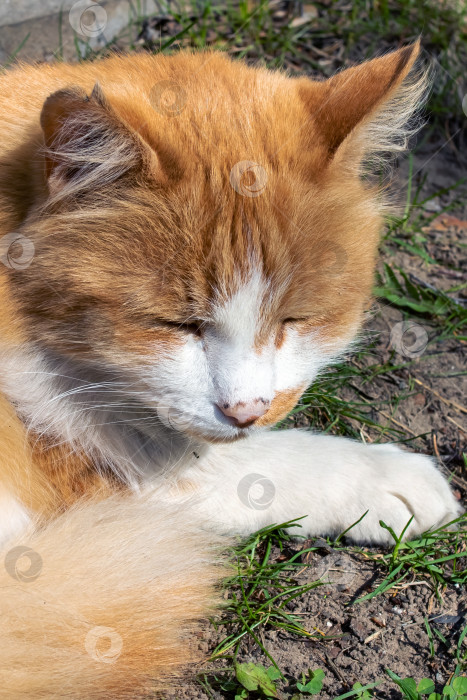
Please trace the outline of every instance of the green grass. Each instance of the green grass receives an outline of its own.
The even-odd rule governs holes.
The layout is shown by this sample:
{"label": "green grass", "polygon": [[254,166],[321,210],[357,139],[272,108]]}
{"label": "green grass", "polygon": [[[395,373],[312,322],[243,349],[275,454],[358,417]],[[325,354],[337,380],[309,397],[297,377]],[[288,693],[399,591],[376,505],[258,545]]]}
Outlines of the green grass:
{"label": "green grass", "polygon": [[391,424],[383,417],[381,411],[395,413],[400,402],[407,398],[409,391],[393,392],[391,399],[374,400],[366,391],[366,387],[370,388],[378,378],[384,380],[385,376],[410,366],[412,362],[393,356],[388,362],[382,363],[377,360],[370,360],[377,341],[373,341],[346,361],[328,369],[308,390],[302,397],[299,404],[279,426],[284,428],[291,419],[296,419],[302,415],[308,419],[313,427],[319,428],[322,432],[336,434],[361,439],[363,427],[369,430],[375,442],[391,439],[402,442],[415,439],[401,428]]}
{"label": "green grass", "polygon": [[[216,6],[210,2],[199,3],[196,10],[165,10],[175,23],[173,33],[143,44],[147,51],[171,53],[185,47],[213,47],[270,67],[286,66],[291,72],[325,76],[353,62],[417,38],[421,32],[426,53],[437,65],[437,77],[428,107],[431,116],[422,143],[439,135],[455,134],[454,142],[459,149],[464,135],[457,133],[464,117],[459,98],[467,55],[467,36],[459,29],[467,14],[467,8],[446,3],[417,0],[314,3],[320,19],[299,23],[296,9],[289,17],[278,19],[275,6],[265,2],[249,3],[243,1]],[[301,583],[299,573],[304,568],[303,555],[317,551],[321,545],[316,543],[303,552],[293,545],[282,524],[258,531],[231,552],[232,574],[225,585],[226,603],[221,617],[212,621],[219,639],[211,654],[210,665],[198,677],[207,696],[238,700],[269,697],[297,699],[321,694],[322,669],[299,672],[296,678],[286,677],[264,639],[271,629],[324,644],[329,640],[321,631],[306,629],[304,621],[290,610],[292,601],[321,586],[321,581]],[[418,438],[393,419],[399,406],[416,388],[410,375],[414,362],[393,352],[382,362],[375,354],[377,340],[373,340],[342,363],[331,369],[303,395],[299,405],[279,428],[303,420],[325,432],[380,441],[410,442]],[[381,244],[385,261],[374,289],[381,301],[398,309],[408,318],[416,318],[430,329],[429,349],[446,339],[462,340],[467,318],[465,307],[457,297],[465,284],[450,290],[438,289],[410,275],[391,258],[400,251],[419,258],[427,268],[442,262],[428,252],[425,230],[436,216],[462,204],[465,180],[427,196],[422,195],[425,175],[417,178],[411,160],[403,213],[390,218]],[[395,547],[389,552],[345,546],[345,538],[327,542],[327,546],[374,562],[379,577],[372,590],[353,603],[359,606],[378,596],[387,596],[411,583],[424,581],[439,598],[447,586],[466,586],[467,518],[459,518],[455,532],[443,527],[409,542],[401,542],[400,533],[393,533]],[[429,696],[422,690],[433,687],[432,680],[401,679],[387,670],[402,699],[419,700]],[[379,678],[366,685],[356,683],[338,699],[381,697],[377,689],[384,679]],[[122,41],[133,47],[145,21],[138,9],[124,35],[113,42],[114,47]],[[425,618],[428,654],[434,655],[436,642],[447,643],[435,621]],[[458,637],[451,682],[466,668],[462,633]],[[433,215],[425,211],[430,199],[451,193],[451,205]],[[266,665],[238,662],[244,648],[260,650]],[[390,395],[375,401],[370,390],[376,382],[391,383]],[[78,54],[89,60],[101,55],[77,42]],[[429,700],[444,700],[457,695],[455,685],[447,684],[444,693]],[[405,389],[393,385],[401,371],[410,374]]]}
{"label": "green grass", "polygon": [[405,700],[445,700],[455,700],[463,698],[467,698],[467,676],[460,676],[458,672],[455,673],[449,684],[445,685],[441,693],[435,693],[435,684],[428,678],[423,679],[417,684],[414,679],[410,678],[403,679],[396,674],[387,668],[387,674],[401,690],[401,697]]}
{"label": "green grass", "polygon": [[285,523],[265,528],[253,534],[243,543],[232,551],[233,576],[226,581],[226,587],[230,592],[229,599],[217,628],[227,631],[225,636],[212,652],[212,659],[226,656],[230,651],[236,657],[241,644],[246,636],[250,636],[277,668],[276,663],[260,639],[261,628],[270,628],[279,629],[302,636],[319,638],[323,635],[312,635],[303,626],[298,616],[288,613],[287,606],[292,600],[321,585],[319,581],[304,585],[298,584],[294,576],[298,570],[305,568],[301,558],[306,552],[317,551],[317,547],[298,552],[279,561],[272,554],[275,547],[282,553],[290,546],[291,538],[285,529],[292,523]]}
{"label": "green grass", "polygon": [[[448,294],[428,284],[412,278],[399,266],[391,267],[389,263],[384,263],[384,273],[379,276],[379,283],[375,290],[375,295],[404,310],[408,310],[412,316],[434,319],[438,322],[438,329],[441,325],[444,334],[437,334],[437,340],[455,335],[457,331],[464,333],[467,328],[467,309],[463,303],[453,298]],[[467,340],[467,335],[457,335],[457,340]]]}
{"label": "green grass", "polygon": [[[389,531],[395,542],[392,552],[383,555],[378,554],[377,561],[379,566],[385,570],[386,575],[379,585],[371,592],[360,598],[355,602],[360,603],[399,586],[404,582],[425,580],[431,585],[438,598],[441,599],[441,591],[449,584],[463,587],[467,585],[467,516],[463,515],[450,524],[431,531],[411,541],[402,542],[403,533],[397,534],[382,521],[381,526]],[[371,550],[364,555],[372,559]]]}
{"label": "green grass", "polygon": [[[465,300],[457,296],[467,285],[465,281],[451,290],[442,290],[417,278],[392,262],[391,258],[395,252],[402,250],[421,259],[425,268],[443,263],[427,254],[425,231],[436,217],[462,205],[465,191],[457,192],[467,181],[463,180],[425,197],[421,193],[425,177],[415,187],[412,176],[412,157],[410,163],[405,206],[401,215],[389,217],[381,245],[383,262],[377,276],[374,295],[383,302],[401,310],[404,318],[418,321],[428,333],[427,354],[413,360],[393,351],[385,362],[373,357],[377,341],[365,344],[347,360],[329,369],[304,395],[296,408],[279,427],[285,427],[302,415],[307,417],[313,426],[323,431],[362,439],[362,428],[367,429],[375,442],[386,440],[411,441],[417,438],[390,420],[400,404],[406,399],[414,388],[414,383],[405,391],[392,390],[390,398],[375,399],[365,390],[372,387],[375,381],[393,381],[394,373],[403,370],[410,371],[414,365],[423,361],[445,340],[451,339],[459,343],[467,340],[467,308]],[[453,201],[434,215],[427,214],[424,205],[443,194],[449,193]],[[461,266],[448,268],[462,274]]]}
{"label": "green grass", "polygon": [[[168,48],[164,42],[146,44],[146,48],[155,51],[191,46],[199,48],[211,46],[228,51],[235,57],[261,61],[271,67],[286,65],[292,72],[303,71],[313,74],[328,75],[348,63],[393,47],[401,40],[408,42],[423,34],[423,44],[433,61],[438,64],[438,73],[429,105],[430,119],[424,140],[431,138],[433,130],[445,129],[447,113],[454,132],[464,119],[459,96],[459,89],[464,79],[463,56],[467,62],[467,34],[461,31],[462,22],[467,21],[467,7],[460,4],[414,0],[371,2],[360,0],[353,2],[313,3],[319,17],[297,25],[299,13],[295,7],[286,18],[277,18],[277,7],[265,2],[242,2],[227,3],[220,7],[208,2],[202,3],[196,12],[181,11],[172,15],[181,26],[174,41]],[[393,391],[390,399],[373,400],[364,392],[378,377],[380,381],[411,364],[395,354],[385,363],[365,361],[372,350],[371,342],[367,348],[355,354],[351,360],[331,369],[305,395],[293,413],[295,418],[304,417],[322,430],[361,439],[363,427],[367,429],[374,440],[393,439],[410,442],[415,437],[393,422],[392,417],[407,394]],[[407,199],[403,214],[389,220],[382,247],[388,261],[382,270],[375,289],[377,296],[406,313],[433,324],[433,343],[454,336],[461,340],[465,331],[467,311],[454,294],[428,286],[422,281],[413,279],[397,265],[391,265],[390,256],[394,250],[403,249],[421,257],[427,265],[437,263],[427,254],[423,230],[438,214],[427,216],[424,208],[429,200],[462,187],[464,181],[426,197],[422,196],[423,176],[416,183],[411,162],[407,188]],[[465,194],[461,191],[444,212],[460,203]],[[454,292],[458,292],[463,288],[460,284]]]}
{"label": "green grass", "polygon": [[[458,147],[465,143],[465,136],[460,132],[464,119],[461,102],[465,89],[465,67],[467,60],[467,33],[462,29],[467,19],[467,5],[461,0],[355,0],[318,1],[305,6],[305,14],[300,13],[300,3],[290,3],[287,9],[265,0],[215,3],[210,0],[202,0],[190,7],[186,2],[174,4],[166,2],[159,3],[161,16],[167,16],[176,25],[171,33],[163,32],[157,38],[147,37],[143,44],[145,49],[155,52],[176,50],[187,47],[201,48],[210,47],[228,51],[236,57],[260,61],[270,67],[286,66],[293,72],[306,72],[326,76],[347,65],[395,46],[415,40],[422,34],[426,62],[432,65],[435,77],[430,105],[432,127],[455,136]],[[137,1],[130,4],[128,26],[103,49],[94,51],[87,42],[76,36],[75,46],[79,60],[91,60],[115,48],[121,47],[133,49],[138,43],[145,20],[142,3]],[[59,55],[61,46],[61,28],[59,28]]]}
{"label": "green grass", "polygon": [[[387,675],[400,690],[402,700],[460,700],[467,697],[467,677],[459,673],[458,668],[449,683],[444,686],[441,693],[435,693],[435,683],[428,678],[421,679],[418,683],[412,678],[402,678],[390,670],[386,669]],[[236,670],[236,680],[238,684],[233,683],[232,688],[235,684],[235,700],[245,700],[251,697],[250,691],[255,691],[255,697],[268,697],[279,698],[283,697],[274,682],[277,676],[273,667],[266,669],[261,665],[250,663],[239,665]],[[319,668],[314,670],[309,669],[307,674],[302,673],[301,681],[296,682],[296,688],[299,692],[289,696],[291,700],[302,700],[311,696],[320,697],[326,672]],[[344,700],[352,698],[358,698],[365,700],[375,697],[373,690],[383,681],[379,680],[364,686],[358,682],[353,685],[352,690],[333,698],[333,700]]]}
{"label": "green grass", "polygon": [[[410,154],[406,201],[402,215],[392,217],[388,222],[387,230],[382,240],[381,250],[389,262],[385,262],[382,270],[378,277],[378,283],[375,289],[375,295],[404,310],[415,316],[436,321],[437,329],[442,329],[442,333],[437,333],[438,340],[454,336],[459,340],[466,340],[467,336],[460,335],[467,329],[467,310],[465,301],[452,295],[466,288],[467,283],[458,284],[454,290],[443,291],[417,278],[411,273],[406,273],[399,265],[391,265],[391,255],[398,250],[402,250],[420,258],[428,270],[431,265],[445,264],[428,254],[426,246],[427,240],[425,232],[435,219],[462,205],[465,195],[466,178],[454,183],[450,188],[441,189],[427,196],[422,196],[422,189],[426,179],[426,174],[414,187],[413,176],[413,158]],[[448,193],[452,194],[450,203],[434,214],[428,215],[424,206],[441,196]],[[449,269],[462,274],[462,267],[450,265]]]}
{"label": "green grass", "polygon": [[[320,695],[324,673],[310,670],[297,680],[285,675],[264,641],[264,631],[273,630],[319,641],[321,646],[337,637],[324,635],[319,629],[311,632],[303,626],[303,621],[288,608],[290,602],[322,585],[322,580],[300,583],[300,574],[307,566],[306,555],[324,549],[348,552],[366,559],[372,559],[378,567],[380,579],[371,592],[353,601],[351,605],[359,605],[377,596],[385,596],[392,590],[399,590],[408,583],[424,580],[439,597],[447,585],[465,586],[467,582],[467,516],[462,516],[451,524],[426,533],[411,541],[402,542],[403,532],[397,535],[382,522],[381,527],[389,530],[394,538],[393,551],[382,554],[369,549],[342,544],[342,536],[324,543],[321,539],[304,548],[292,541],[286,529],[291,523],[261,529],[231,551],[232,576],[224,583],[228,598],[220,620],[212,621],[220,639],[211,656],[214,667],[201,673],[198,680],[209,696],[221,692],[222,697],[240,699],[263,697],[289,698],[294,700],[311,695]],[[467,625],[458,636],[452,661],[452,678],[460,676],[467,667],[467,653],[462,645],[467,633]],[[244,644],[258,646],[268,664],[268,668],[256,663],[238,663],[239,652]],[[425,617],[429,651],[434,655],[434,639],[449,645],[436,625],[436,617],[430,621]],[[359,684],[338,698],[373,697],[370,692],[384,679],[377,679],[364,687]],[[411,679],[400,684],[401,690],[414,688],[419,695],[401,695],[409,700],[421,700],[424,696]],[[388,670],[391,678],[398,684],[397,676]]]}
{"label": "green grass", "polygon": [[[235,700],[248,700],[248,698],[285,698],[284,694],[279,690],[275,681],[278,677],[274,667],[266,667],[251,662],[247,664],[238,664],[235,669],[235,678],[230,682],[226,684],[226,689],[232,691]],[[422,678],[418,683],[412,678],[402,678],[389,669],[386,670],[387,675],[400,690],[400,700],[460,700],[467,697],[467,677],[456,670],[448,684],[444,685],[440,693],[435,693],[435,683],[428,678]],[[323,697],[322,693],[323,681],[326,674],[321,668],[313,670],[309,669],[307,673],[302,673],[301,679],[290,684],[290,691],[294,686],[298,692],[287,696],[291,700],[304,700],[309,696]],[[346,700],[352,698],[367,700],[376,697],[374,691],[384,680],[381,679],[368,684],[355,683],[350,691],[333,697],[333,700]]]}
{"label": "green grass", "polygon": [[[302,19],[298,3],[290,5],[288,12],[279,16],[279,6],[266,2],[229,1],[218,5],[204,0],[191,7],[161,3],[161,13],[169,15],[175,28],[156,40],[144,39],[145,19],[140,2],[131,3],[128,26],[103,49],[95,52],[87,42],[75,36],[76,55],[79,60],[93,60],[117,48],[143,48],[149,51],[171,53],[185,47],[212,47],[229,52],[232,56],[274,67],[285,67],[292,73],[324,77],[352,63],[423,36],[425,58],[435,64],[436,78],[428,105],[429,118],[421,143],[449,138],[460,159],[466,156],[465,117],[460,102],[467,91],[464,72],[467,61],[467,3],[442,0],[366,0],[313,2],[314,13]],[[308,565],[302,561],[305,554],[316,552],[323,544],[315,543],[303,551],[298,551],[282,525],[261,529],[231,551],[232,575],[226,583],[226,602],[221,619],[212,620],[219,640],[211,656],[211,663],[198,678],[208,697],[242,700],[265,697],[300,698],[322,695],[322,669],[297,670],[296,678],[285,675],[265,642],[265,632],[273,629],[301,639],[315,639],[325,645],[328,639],[320,630],[308,631],[299,616],[290,611],[293,600],[321,586],[321,581],[301,583],[299,572]],[[414,363],[392,352],[383,362],[375,355],[377,340],[373,340],[342,363],[333,367],[307,392],[282,427],[303,421],[326,432],[379,441],[414,441],[417,437],[394,419],[398,406],[416,389],[410,375]],[[417,179],[411,160],[403,213],[390,218],[381,244],[384,259],[375,290],[379,299],[432,328],[429,349],[444,340],[465,341],[466,311],[459,294],[467,287],[464,282],[444,291],[415,278],[392,260],[401,251],[420,259],[427,269],[441,262],[428,249],[425,230],[440,213],[426,214],[428,200],[451,193],[451,202],[445,212],[463,203],[465,180],[427,196],[422,195],[425,175]],[[466,586],[467,517],[459,518],[457,531],[441,528],[405,543],[393,532],[394,548],[388,552],[346,546],[344,536],[325,546],[374,562],[379,577],[372,590],[353,603],[359,606],[378,596],[388,596],[411,582],[424,581],[439,598],[447,586]],[[440,695],[433,695],[431,680],[401,679],[388,669],[388,675],[404,700],[454,700],[465,692],[460,677],[467,667],[467,626],[458,634],[452,659],[452,677]],[[433,657],[437,643],[449,645],[435,621],[426,616],[427,652]],[[379,678],[366,685],[356,684],[338,699],[378,697]],[[238,657],[246,645],[260,650],[268,667],[241,664]],[[371,389],[379,381],[391,386],[390,395],[374,400]],[[62,58],[62,25],[67,15],[59,16],[57,60]],[[28,40],[27,35],[3,67],[11,65]],[[409,375],[405,389],[396,384],[401,372]]]}

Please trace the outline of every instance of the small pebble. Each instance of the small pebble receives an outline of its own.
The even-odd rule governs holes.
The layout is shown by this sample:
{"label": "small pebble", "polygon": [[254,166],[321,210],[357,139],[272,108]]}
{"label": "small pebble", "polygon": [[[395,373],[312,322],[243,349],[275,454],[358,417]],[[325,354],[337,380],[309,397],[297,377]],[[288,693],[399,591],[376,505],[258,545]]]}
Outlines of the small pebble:
{"label": "small pebble", "polygon": [[426,211],[433,212],[437,212],[441,211],[441,206],[438,198],[434,198],[430,200],[429,200],[424,204],[424,208]]}
{"label": "small pebble", "polygon": [[422,407],[424,406],[426,402],[426,398],[424,394],[420,392],[416,394],[415,394],[413,398],[414,403],[418,406]]}
{"label": "small pebble", "polygon": [[372,622],[378,626],[379,627],[385,627],[386,625],[386,621],[384,618],[376,617],[378,616],[374,616],[370,618]]}

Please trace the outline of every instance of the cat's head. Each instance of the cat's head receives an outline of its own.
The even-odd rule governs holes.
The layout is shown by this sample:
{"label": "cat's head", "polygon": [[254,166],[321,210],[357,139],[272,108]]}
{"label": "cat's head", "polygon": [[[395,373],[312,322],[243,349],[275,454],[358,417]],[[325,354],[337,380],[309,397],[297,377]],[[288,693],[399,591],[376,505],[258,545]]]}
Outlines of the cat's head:
{"label": "cat's head", "polygon": [[[44,104],[41,121],[46,143],[47,202],[24,223],[22,233],[33,240],[36,255],[27,269],[15,271],[14,278],[30,338],[50,351],[113,371],[133,394],[176,428],[206,440],[233,439],[285,417],[321,368],[345,349],[357,331],[370,295],[381,216],[381,194],[362,179],[362,163],[377,151],[399,148],[405,134],[403,128],[420,98],[421,83],[406,80],[419,50],[415,45],[342,72],[325,82],[289,78],[281,73],[251,68],[218,54],[182,54],[169,58],[148,57],[114,58],[82,74],[80,85],[54,93]],[[165,90],[175,95],[175,102],[167,107],[162,100]],[[100,86],[86,87],[98,74]]]}

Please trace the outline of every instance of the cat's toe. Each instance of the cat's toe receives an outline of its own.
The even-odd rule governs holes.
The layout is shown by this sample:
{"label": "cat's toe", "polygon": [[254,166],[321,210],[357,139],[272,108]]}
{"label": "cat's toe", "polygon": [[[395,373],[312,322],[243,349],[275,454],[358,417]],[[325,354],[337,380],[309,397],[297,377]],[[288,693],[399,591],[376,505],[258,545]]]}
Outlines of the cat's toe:
{"label": "cat's toe", "polygon": [[356,535],[370,542],[390,545],[394,543],[394,539],[388,530],[381,526],[380,521],[391,527],[398,537],[404,531],[404,539],[410,539],[426,531],[447,524],[461,515],[462,507],[455,497],[447,481],[435,464],[434,460],[424,455],[405,452],[393,446],[378,446],[373,448],[373,459],[376,459],[375,478],[373,485],[368,482],[365,495],[368,513]]}

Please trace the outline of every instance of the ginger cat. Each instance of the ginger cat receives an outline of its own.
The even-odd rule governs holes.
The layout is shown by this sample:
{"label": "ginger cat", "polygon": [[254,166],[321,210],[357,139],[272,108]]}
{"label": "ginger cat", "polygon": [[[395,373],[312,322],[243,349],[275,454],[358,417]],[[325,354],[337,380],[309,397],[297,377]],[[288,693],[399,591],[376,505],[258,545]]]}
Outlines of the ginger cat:
{"label": "ginger cat", "polygon": [[303,515],[301,535],[337,534],[369,511],[348,536],[355,542],[390,543],[380,518],[400,532],[413,515],[408,537],[456,517],[460,508],[432,459],[388,445],[370,445],[302,430],[267,430],[290,411],[319,371],[350,347],[369,299],[384,204],[381,192],[362,179],[364,164],[376,154],[405,147],[407,121],[419,104],[426,83],[412,71],[419,49],[416,44],[342,72],[323,83],[249,67],[218,53],[117,56],[84,65],[19,66],[1,75],[0,236],[0,538],[2,542],[0,696],[7,698],[136,698],[175,681],[181,666],[198,658],[187,633],[216,603],[215,585],[224,572],[216,562],[226,535],[243,534]]}

